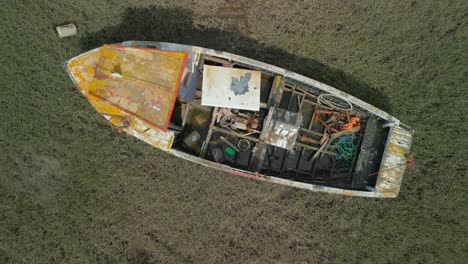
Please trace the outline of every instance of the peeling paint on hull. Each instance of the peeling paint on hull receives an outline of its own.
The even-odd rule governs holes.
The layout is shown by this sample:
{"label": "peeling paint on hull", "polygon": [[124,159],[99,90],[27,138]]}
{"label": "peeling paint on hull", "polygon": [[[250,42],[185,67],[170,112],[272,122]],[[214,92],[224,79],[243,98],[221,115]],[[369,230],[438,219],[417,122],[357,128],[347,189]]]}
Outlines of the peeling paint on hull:
{"label": "peeling paint on hull", "polygon": [[174,51],[181,51],[189,53],[189,59],[200,54],[215,56],[249,65],[256,69],[262,70],[298,81],[345,99],[388,122],[393,124],[389,134],[383,157],[376,187],[374,191],[348,190],[293,181],[285,179],[242,170],[197,157],[175,149],[171,148],[174,137],[174,133],[170,131],[164,132],[137,116],[132,116],[126,111],[115,106],[92,95],[89,91],[94,75],[94,70],[100,50],[96,49],[82,54],[68,61],[67,66],[69,74],[79,90],[99,112],[113,125],[119,129],[146,142],[151,145],[181,158],[215,169],[220,170],[236,175],[248,178],[285,185],[298,188],[347,196],[352,196],[376,198],[392,198],[397,197],[399,192],[406,166],[400,166],[408,160],[412,141],[412,130],[407,128],[397,119],[383,111],[335,88],[298,74],[278,67],[233,54],[192,46],[161,42],[129,41],[121,43],[122,46],[146,47]]}

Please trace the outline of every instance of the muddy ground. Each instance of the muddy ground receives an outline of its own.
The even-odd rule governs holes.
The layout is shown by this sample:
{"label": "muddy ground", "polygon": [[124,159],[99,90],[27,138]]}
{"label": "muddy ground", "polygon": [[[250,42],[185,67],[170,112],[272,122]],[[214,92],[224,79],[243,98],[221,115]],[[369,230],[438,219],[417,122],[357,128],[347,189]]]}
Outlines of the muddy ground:
{"label": "muddy ground", "polygon": [[[148,1],[69,1],[26,0],[22,1],[1,1],[0,17],[0,263],[270,263],[462,263],[468,257],[467,226],[467,88],[468,6],[466,1],[289,1]],[[293,70],[332,85],[385,110],[415,128],[414,153],[418,169],[406,173],[400,195],[397,199],[383,200],[352,198],[316,193],[254,181],[211,170],[174,157],[111,129],[74,87],[63,66],[65,60],[99,45],[124,40],[150,40],[179,42],[233,52]],[[58,40],[53,27],[73,21],[78,27],[78,36]]]}

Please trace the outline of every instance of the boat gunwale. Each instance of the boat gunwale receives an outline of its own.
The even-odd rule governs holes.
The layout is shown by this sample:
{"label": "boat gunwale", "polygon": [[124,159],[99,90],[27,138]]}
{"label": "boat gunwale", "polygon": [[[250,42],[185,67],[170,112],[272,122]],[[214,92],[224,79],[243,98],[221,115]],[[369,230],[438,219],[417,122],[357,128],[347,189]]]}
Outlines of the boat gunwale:
{"label": "boat gunwale", "polygon": [[[338,195],[359,197],[372,198],[394,198],[397,196],[393,193],[388,193],[372,191],[351,190],[325,186],[310,183],[306,183],[289,180],[273,176],[259,174],[255,174],[251,172],[235,168],[198,157],[176,149],[165,150],[165,151],[177,157],[214,169],[223,171],[234,175],[257,180],[264,181],[307,190],[318,192],[324,192]],[[241,173],[235,173],[235,171],[243,172]]]}
{"label": "boat gunwale", "polygon": [[[275,74],[282,75],[293,80],[309,85],[317,89],[334,95],[341,99],[346,100],[387,121],[392,122],[396,125],[400,125],[400,120],[380,109],[358,98],[351,95],[331,86],[306,76],[294,72],[277,66],[239,55],[207,48],[189,45],[167,42],[139,41],[125,41],[120,44],[124,46],[152,46],[159,49],[161,45],[169,47],[173,46],[175,48],[179,47],[185,50],[222,58],[246,64]],[[310,89],[310,87],[304,87]]]}

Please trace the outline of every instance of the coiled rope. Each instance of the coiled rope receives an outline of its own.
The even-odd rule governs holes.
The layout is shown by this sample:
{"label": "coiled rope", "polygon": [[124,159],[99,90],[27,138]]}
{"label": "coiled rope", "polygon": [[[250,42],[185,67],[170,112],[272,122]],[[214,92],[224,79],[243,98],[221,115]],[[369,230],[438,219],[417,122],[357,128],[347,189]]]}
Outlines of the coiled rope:
{"label": "coiled rope", "polygon": [[[317,102],[324,105],[334,109],[339,110],[346,112],[349,112],[353,110],[353,106],[352,103],[347,100],[332,94],[322,94],[317,97]],[[342,103],[341,105],[339,102],[344,102],[350,107],[345,108]],[[331,99],[333,98],[334,100]]]}

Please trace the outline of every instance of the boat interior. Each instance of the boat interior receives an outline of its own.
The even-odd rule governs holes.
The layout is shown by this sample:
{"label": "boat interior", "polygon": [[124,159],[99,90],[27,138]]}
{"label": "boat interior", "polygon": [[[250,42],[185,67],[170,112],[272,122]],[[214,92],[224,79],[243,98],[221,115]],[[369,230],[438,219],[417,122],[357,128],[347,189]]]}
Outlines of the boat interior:
{"label": "boat interior", "polygon": [[[310,85],[241,63],[207,55],[201,55],[195,65],[194,71],[184,76],[168,128],[176,134],[172,148],[199,157],[252,173],[262,174],[300,182],[346,189],[371,191],[375,186],[377,176],[371,174],[378,171],[389,131],[382,120],[356,105],[334,96]],[[260,97],[259,110],[255,111],[228,107],[202,105],[203,84],[203,72],[207,65],[260,72]]]}

